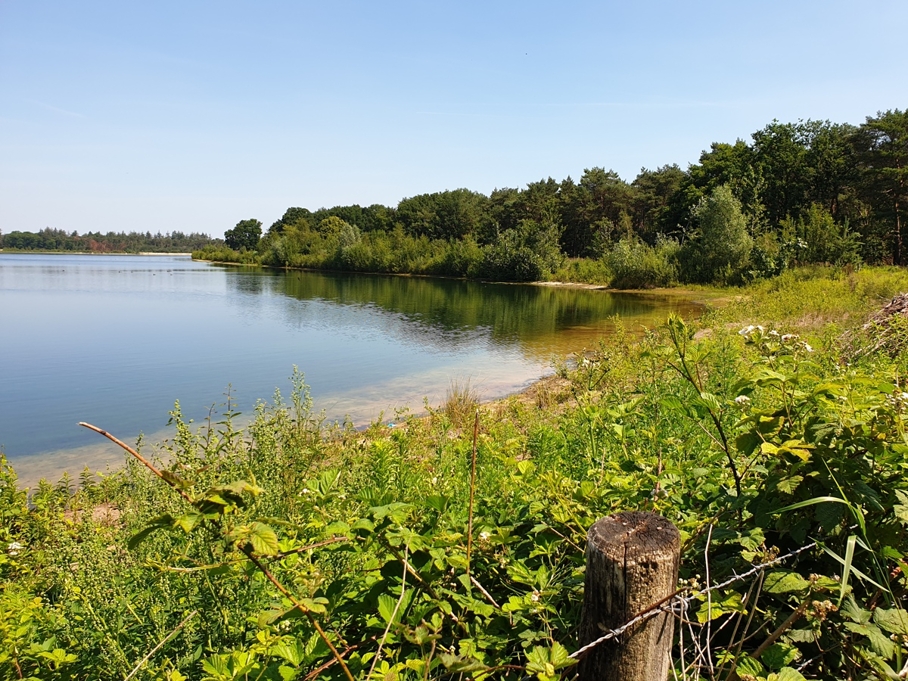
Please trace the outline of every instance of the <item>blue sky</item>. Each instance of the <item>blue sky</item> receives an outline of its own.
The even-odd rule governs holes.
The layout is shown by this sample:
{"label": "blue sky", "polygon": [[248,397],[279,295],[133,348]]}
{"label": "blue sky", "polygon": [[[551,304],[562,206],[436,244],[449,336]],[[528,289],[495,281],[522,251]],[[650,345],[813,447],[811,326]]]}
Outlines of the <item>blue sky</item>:
{"label": "blue sky", "polygon": [[57,228],[69,231],[200,231],[219,236],[239,220],[254,216],[269,225],[289,206],[395,203],[407,195],[464,187],[487,193],[500,186],[520,187],[547,176],[579,178],[585,168],[603,165],[630,181],[642,167],[693,163],[711,142],[746,138],[772,120],[823,119],[857,124],[880,110],[908,107],[908,73],[904,51],[908,4],[905,0],[716,2],[515,2],[191,2],[146,2],[0,0],[0,231]]}

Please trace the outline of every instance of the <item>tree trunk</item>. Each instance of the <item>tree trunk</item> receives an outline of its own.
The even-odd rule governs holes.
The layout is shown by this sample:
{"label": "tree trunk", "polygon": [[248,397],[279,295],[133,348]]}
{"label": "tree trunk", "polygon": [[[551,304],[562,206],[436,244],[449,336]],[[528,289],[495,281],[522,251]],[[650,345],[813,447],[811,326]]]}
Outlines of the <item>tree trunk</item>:
{"label": "tree trunk", "polygon": [[[627,512],[601,519],[591,527],[588,533],[587,558],[584,599],[580,630],[580,645],[584,645],[619,627],[668,597],[676,590],[680,555],[680,536],[676,526],[655,513]],[[582,658],[578,668],[580,681],[664,681],[668,676],[673,635],[673,615],[665,612],[632,627],[619,636],[596,646]]]}

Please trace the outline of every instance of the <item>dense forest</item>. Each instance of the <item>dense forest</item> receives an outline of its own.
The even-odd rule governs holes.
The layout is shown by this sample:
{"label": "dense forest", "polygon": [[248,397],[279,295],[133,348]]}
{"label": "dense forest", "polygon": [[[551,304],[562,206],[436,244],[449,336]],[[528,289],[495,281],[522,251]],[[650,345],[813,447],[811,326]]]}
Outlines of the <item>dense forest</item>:
{"label": "dense forest", "polygon": [[80,236],[76,231],[69,233],[59,229],[46,228],[36,233],[17,231],[4,235],[0,232],[0,248],[18,250],[87,252],[98,253],[173,253],[188,252],[209,246],[223,244],[222,240],[214,239],[203,233],[186,233],[175,231],[166,233],[112,232],[105,234],[89,232]]}
{"label": "dense forest", "polygon": [[351,205],[315,210],[292,206],[263,233],[260,220],[242,220],[225,234],[227,248],[208,247],[196,257],[286,267],[328,268],[354,271],[405,272],[509,280],[567,279],[605,282],[629,287],[663,285],[675,282],[738,282],[777,274],[792,265],[813,263],[848,264],[869,263],[906,264],[905,215],[908,199],[908,109],[880,112],[859,126],[811,120],[788,123],[774,121],[752,135],[751,142],[713,143],[687,171],[674,164],[642,171],[629,183],[613,171],[598,167],[585,170],[579,180],[545,178],[522,189],[500,188],[487,195],[465,188],[404,198],[396,207]]}

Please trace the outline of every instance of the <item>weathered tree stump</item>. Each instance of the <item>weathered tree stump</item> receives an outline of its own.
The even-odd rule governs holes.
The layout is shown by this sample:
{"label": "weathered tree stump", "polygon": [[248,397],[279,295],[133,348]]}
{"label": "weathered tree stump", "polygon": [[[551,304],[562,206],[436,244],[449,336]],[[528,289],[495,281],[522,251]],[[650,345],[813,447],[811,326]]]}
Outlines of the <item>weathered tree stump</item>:
{"label": "weathered tree stump", "polygon": [[[627,512],[604,518],[595,523],[588,532],[584,601],[580,630],[580,646],[585,645],[616,629],[668,597],[676,590],[680,555],[680,536],[676,527],[662,516],[646,512]],[[671,613],[665,612],[633,626],[614,639],[603,642],[591,650],[581,659],[578,669],[580,681],[665,681],[668,676],[673,633],[673,618]]]}

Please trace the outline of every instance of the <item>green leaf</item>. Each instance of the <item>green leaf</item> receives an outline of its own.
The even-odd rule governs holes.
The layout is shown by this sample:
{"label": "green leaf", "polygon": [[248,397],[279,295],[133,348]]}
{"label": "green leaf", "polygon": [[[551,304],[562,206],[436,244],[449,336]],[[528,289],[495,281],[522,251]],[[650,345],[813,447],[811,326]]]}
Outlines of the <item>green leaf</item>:
{"label": "green leaf", "polygon": [[783,667],[776,676],[776,681],[806,681],[805,677],[800,672],[793,668],[789,667]]}
{"label": "green leaf", "polygon": [[696,405],[701,406],[709,412],[716,414],[720,413],[721,409],[721,405],[715,395],[703,391],[699,396],[691,402]]}
{"label": "green leaf", "polygon": [[577,660],[571,659],[565,647],[558,642],[554,642],[551,648],[543,646],[534,646],[527,655],[528,664],[526,666],[527,671],[536,675],[540,681],[554,681],[558,676],[559,670],[577,663]]}
{"label": "green leaf", "polygon": [[788,511],[824,503],[824,502],[845,504],[847,506],[851,506],[850,502],[842,498],[830,496],[822,496],[799,502],[783,507],[774,512],[781,513]]}
{"label": "green leaf", "polygon": [[686,414],[686,408],[683,402],[679,398],[672,396],[661,398],[659,402],[662,407],[670,411],[679,411]]}
{"label": "green leaf", "polygon": [[439,657],[442,663],[450,674],[484,671],[489,668],[485,664],[474,658],[442,653]]}
{"label": "green leaf", "polygon": [[192,511],[173,520],[174,526],[182,528],[187,534],[190,533],[197,523],[202,519],[202,515],[196,511]]}
{"label": "green leaf", "polygon": [[896,634],[908,636],[908,612],[896,609],[886,609],[880,608],[874,611],[873,619],[882,629],[892,634]]}
{"label": "green leaf", "polygon": [[278,673],[280,676],[282,681],[291,681],[299,676],[300,671],[292,668],[285,665],[280,665],[278,668]]}
{"label": "green leaf", "polygon": [[895,493],[899,503],[894,505],[893,509],[896,517],[902,524],[908,526],[908,493],[902,490],[896,490]]}
{"label": "green leaf", "polygon": [[263,523],[257,521],[250,524],[248,538],[253,550],[256,554],[264,556],[269,555],[275,555],[279,553],[279,544],[277,536],[274,530],[269,526]]}
{"label": "green leaf", "polygon": [[309,611],[316,614],[326,614],[327,610],[326,606],[328,603],[327,598],[319,597],[313,599],[304,597],[299,599],[299,602]]}
{"label": "green leaf", "polygon": [[866,624],[870,621],[872,614],[871,612],[860,607],[856,602],[853,597],[849,597],[840,610],[843,614],[854,622],[862,625]]}
{"label": "green leaf", "polygon": [[390,623],[396,607],[398,611],[394,617],[394,622],[398,622],[409,605],[413,595],[413,590],[406,591],[399,607],[397,605],[399,597],[395,598],[387,594],[380,594],[378,597],[378,606],[379,614],[386,623]]}
{"label": "green leaf", "polygon": [[517,468],[520,475],[526,477],[530,475],[534,472],[536,467],[531,461],[523,460],[517,463]]}
{"label": "green leaf", "polygon": [[127,545],[130,550],[133,550],[153,532],[165,528],[173,526],[174,519],[168,514],[164,514],[154,519],[144,528],[137,533],[128,541]]}
{"label": "green leaf", "polygon": [[697,613],[697,618],[700,623],[704,623],[729,613],[738,612],[744,612],[741,595],[737,593],[733,593],[721,600],[717,597],[711,600],[711,601],[704,599]]}
{"label": "green leaf", "polygon": [[[889,590],[878,583],[863,572],[851,565],[850,568],[850,573],[852,573],[863,581],[871,584],[884,591],[888,591]],[[840,556],[825,546],[822,546],[823,551],[832,557],[838,562],[844,566],[846,561]]]}
{"label": "green leaf", "polygon": [[780,670],[798,658],[800,654],[797,648],[789,644],[778,642],[772,645],[764,651],[760,658],[761,660],[769,669]]}
{"label": "green leaf", "polygon": [[795,475],[780,480],[777,484],[777,489],[781,492],[787,494],[793,494],[803,480],[803,476]]}
{"label": "green leaf", "polygon": [[441,495],[430,495],[424,500],[427,506],[439,512],[444,512],[447,508],[449,501],[448,497]]}
{"label": "green leaf", "polygon": [[752,431],[748,431],[738,436],[735,440],[735,445],[740,452],[746,456],[750,456],[763,442],[761,437],[756,433]]}
{"label": "green leaf", "polygon": [[391,622],[397,601],[398,600],[386,594],[380,594],[378,597],[378,607],[379,613],[384,621],[387,623]]}
{"label": "green leaf", "polygon": [[841,582],[841,586],[838,605],[840,606],[845,596],[847,588],[847,583],[851,573],[856,540],[855,534],[848,537],[846,544],[846,552],[844,561],[843,574]]}
{"label": "green leaf", "polygon": [[763,677],[765,674],[765,668],[761,662],[748,654],[742,654],[737,660],[736,667],[739,675],[743,673],[755,677]]}
{"label": "green leaf", "polygon": [[364,518],[360,518],[353,523],[351,530],[361,534],[372,533],[375,529],[375,524],[370,519]]}
{"label": "green leaf", "polygon": [[774,571],[766,575],[764,583],[764,590],[770,593],[774,593],[778,594],[796,592],[803,592],[810,588],[810,582],[797,573],[789,571]]}
{"label": "green leaf", "polygon": [[192,487],[193,484],[179,477],[170,471],[168,470],[161,470],[161,477],[167,482],[178,489],[185,490]]}
{"label": "green leaf", "polygon": [[825,503],[820,503],[815,510],[815,517],[825,532],[830,532],[836,528],[841,523],[844,516],[844,510],[841,504]]}
{"label": "green leaf", "polygon": [[295,666],[299,666],[307,657],[306,651],[299,641],[294,639],[292,642],[284,641],[280,641],[271,646],[268,651],[270,655],[276,656],[281,658]]}

